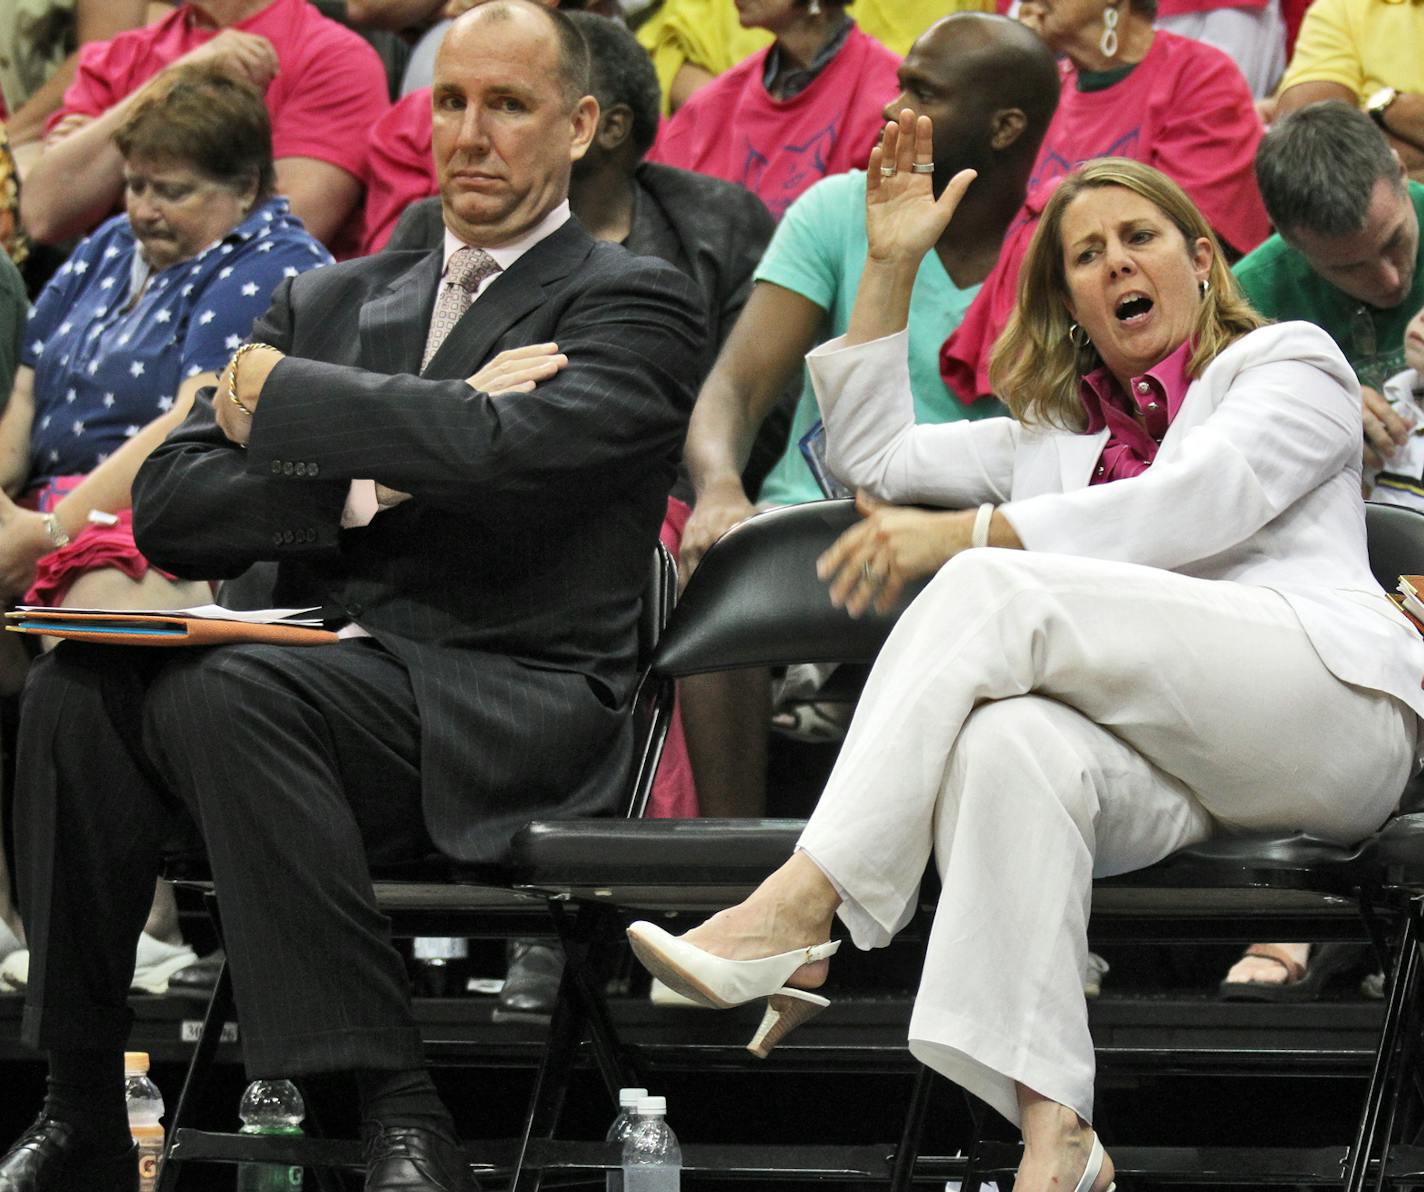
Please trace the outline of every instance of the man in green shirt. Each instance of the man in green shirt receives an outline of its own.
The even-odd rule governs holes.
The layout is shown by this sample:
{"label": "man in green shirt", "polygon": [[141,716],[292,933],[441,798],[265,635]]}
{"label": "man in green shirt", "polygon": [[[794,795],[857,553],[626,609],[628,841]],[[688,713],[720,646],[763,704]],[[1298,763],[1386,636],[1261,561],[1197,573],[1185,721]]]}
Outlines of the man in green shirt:
{"label": "man in green shirt", "polygon": [[1347,104],[1329,101],[1310,105],[1285,118],[1263,138],[1257,153],[1256,170],[1262,197],[1278,232],[1235,265],[1235,272],[1249,300],[1263,315],[1279,321],[1298,319],[1318,324],[1334,338],[1363,385],[1365,465],[1378,469],[1410,430],[1379,393],[1385,379],[1404,368],[1404,328],[1424,304],[1424,246],[1419,235],[1424,209],[1424,186],[1408,181],[1404,167],[1370,117]]}

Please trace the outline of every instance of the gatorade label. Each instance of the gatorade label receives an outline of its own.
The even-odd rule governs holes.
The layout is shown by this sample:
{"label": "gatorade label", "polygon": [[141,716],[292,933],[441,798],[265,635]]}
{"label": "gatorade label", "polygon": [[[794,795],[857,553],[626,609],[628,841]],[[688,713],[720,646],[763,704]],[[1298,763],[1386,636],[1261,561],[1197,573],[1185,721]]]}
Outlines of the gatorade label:
{"label": "gatorade label", "polygon": [[139,1174],[141,1180],[152,1180],[156,1178],[158,1163],[158,1156],[142,1152],[139,1157]]}
{"label": "gatorade label", "polygon": [[299,1166],[292,1166],[288,1168],[288,1184],[291,1189],[301,1189],[303,1185],[303,1175],[304,1169]]}

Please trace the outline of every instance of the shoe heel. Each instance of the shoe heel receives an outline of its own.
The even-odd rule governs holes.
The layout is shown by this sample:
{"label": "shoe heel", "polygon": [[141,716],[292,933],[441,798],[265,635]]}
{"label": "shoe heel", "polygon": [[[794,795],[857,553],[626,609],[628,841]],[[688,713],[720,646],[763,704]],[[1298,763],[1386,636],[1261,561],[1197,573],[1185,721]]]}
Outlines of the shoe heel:
{"label": "shoe heel", "polygon": [[821,1012],[829,1005],[828,999],[806,991],[784,988],[768,997],[766,1011],[754,1036],[747,1046],[748,1051],[763,1059],[795,1028]]}

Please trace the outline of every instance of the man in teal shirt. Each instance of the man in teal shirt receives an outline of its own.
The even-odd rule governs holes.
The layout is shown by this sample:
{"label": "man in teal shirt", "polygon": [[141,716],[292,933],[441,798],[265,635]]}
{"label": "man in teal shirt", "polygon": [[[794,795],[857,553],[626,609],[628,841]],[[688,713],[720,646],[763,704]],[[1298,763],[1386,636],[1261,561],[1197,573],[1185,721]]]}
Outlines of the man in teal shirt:
{"label": "man in teal shirt", "polygon": [[1404,328],[1424,304],[1424,248],[1419,231],[1424,212],[1424,186],[1408,181],[1404,167],[1369,116],[1346,104],[1330,101],[1310,105],[1287,117],[1264,137],[1257,152],[1256,169],[1263,200],[1279,232],[1237,263],[1234,270],[1249,300],[1263,315],[1279,321],[1298,319],[1318,324],[1330,334],[1355,370],[1364,392],[1365,463],[1377,469],[1407,435],[1409,428],[1379,393],[1384,380],[1404,368]]}
{"label": "man in teal shirt", "polygon": [[[934,190],[937,195],[960,168],[973,167],[979,173],[945,233],[917,274],[909,320],[912,386],[919,418],[936,422],[1003,414],[1003,408],[988,398],[966,405],[943,384],[938,371],[939,349],[993,266],[1006,230],[1022,204],[1028,175],[1057,102],[1058,76],[1052,55],[1034,33],[1013,20],[980,13],[960,13],[935,22],[914,44],[899,69],[901,92],[886,108],[887,117],[906,107],[933,118]],[[684,581],[718,536],[756,511],[752,499],[781,505],[820,498],[821,491],[799,451],[799,439],[817,418],[815,399],[803,378],[789,443],[757,495],[746,492],[741,479],[761,422],[802,375],[803,356],[815,345],[844,331],[863,267],[866,249],[863,172],[823,179],[789,208],[756,274],[757,283],[697,399],[684,456],[694,487],[694,509],[681,541],[680,568]],[[685,727],[703,815],[753,815],[761,812],[768,706],[766,672],[749,671],[686,680],[681,686]]]}

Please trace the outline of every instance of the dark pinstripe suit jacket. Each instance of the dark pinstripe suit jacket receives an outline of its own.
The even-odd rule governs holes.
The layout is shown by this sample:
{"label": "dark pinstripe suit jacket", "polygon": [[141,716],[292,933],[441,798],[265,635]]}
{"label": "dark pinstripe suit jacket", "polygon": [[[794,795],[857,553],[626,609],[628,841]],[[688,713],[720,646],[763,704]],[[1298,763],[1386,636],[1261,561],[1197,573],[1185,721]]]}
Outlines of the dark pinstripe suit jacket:
{"label": "dark pinstripe suit jacket", "polygon": [[[288,353],[265,384],[248,451],[236,449],[217,430],[210,398],[202,396],[189,419],[146,461],[134,486],[135,529],[143,553],[176,573],[223,579],[260,560],[279,560],[276,599],[340,606],[408,664],[421,718],[425,818],[435,843],[451,856],[474,861],[496,858],[513,830],[535,815],[592,813],[609,808],[627,769],[629,745],[616,712],[632,696],[637,608],[693,400],[707,321],[692,285],[668,264],[595,242],[572,219],[494,280],[417,377],[441,266],[441,253],[388,253],[303,274],[284,283],[252,335]],[[570,365],[532,393],[495,398],[472,391],[462,380],[500,349],[556,341]],[[383,513],[365,530],[340,531],[339,518],[351,479],[371,477],[414,498]]]}

